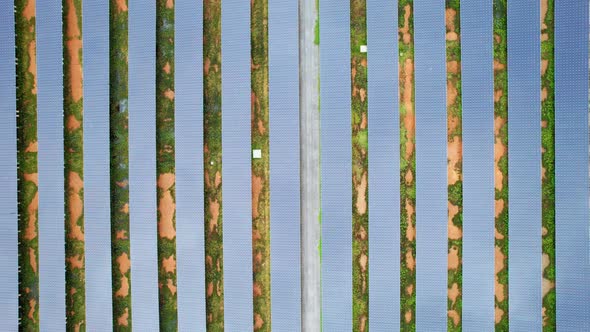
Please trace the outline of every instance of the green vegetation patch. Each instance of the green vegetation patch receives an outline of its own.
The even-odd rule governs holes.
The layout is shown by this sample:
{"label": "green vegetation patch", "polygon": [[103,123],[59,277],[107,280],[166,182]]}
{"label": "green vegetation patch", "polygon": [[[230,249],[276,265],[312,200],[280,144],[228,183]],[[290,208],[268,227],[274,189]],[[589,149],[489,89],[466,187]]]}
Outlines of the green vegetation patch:
{"label": "green vegetation patch", "polygon": [[400,329],[404,331],[415,331],[416,293],[416,196],[416,184],[415,177],[416,173],[415,146],[415,117],[414,100],[415,92],[414,77],[413,0],[399,0],[398,5],[399,60],[400,120],[400,289]]}
{"label": "green vegetation patch", "polygon": [[203,34],[204,40],[203,48],[204,92],[204,144],[205,218],[205,265],[207,330],[216,332],[224,330],[223,269],[223,243],[222,182],[221,133],[222,129],[221,116],[222,107],[221,100],[221,0],[204,0]]}
{"label": "green vegetation patch", "polygon": [[447,72],[447,90],[448,146],[447,150],[448,172],[448,216],[449,220],[448,231],[448,313],[447,331],[462,331],[462,237],[463,229],[462,225],[463,209],[462,168],[462,125],[461,80],[460,4],[460,0],[446,0],[446,50]]}
{"label": "green vegetation patch", "polygon": [[39,294],[38,223],[38,188],[37,165],[37,88],[35,2],[31,0],[14,0],[15,9],[16,79],[16,118],[17,130],[18,194],[19,264],[19,309],[20,329],[27,331],[39,331]]}
{"label": "green vegetation patch", "polygon": [[361,46],[367,44],[366,0],[350,0],[350,36],[351,58],[351,105],[352,155],[352,247],[353,313],[352,331],[368,331],[369,307],[369,280],[368,215],[368,120],[367,77],[367,54],[360,51]]}
{"label": "green vegetation patch", "polygon": [[543,295],[543,331],[556,331],[556,302],[555,279],[555,143],[554,138],[555,122],[554,103],[555,99],[554,82],[554,0],[541,0],[541,64],[541,115],[542,165],[542,247],[543,257],[542,261]]}
{"label": "green vegetation patch", "polygon": [[156,4],[156,163],[157,185],[158,221],[158,272],[159,294],[159,322],[161,331],[176,331],[178,323],[177,314],[177,284],[176,261],[175,176],[175,131],[174,122],[175,116],[174,91],[174,2],[167,0],[158,0]]}
{"label": "green vegetation patch", "polygon": [[110,128],[110,191],[112,270],[113,304],[113,328],[117,331],[131,331],[132,327],[130,253],[129,214],[129,148],[128,125],[128,9],[126,0],[110,0],[109,21],[110,38],[109,57],[110,77],[109,106]]}
{"label": "green vegetation patch", "polygon": [[495,313],[496,331],[507,331],[509,326],[508,319],[509,314],[508,301],[508,200],[508,99],[507,52],[507,0],[494,0],[493,7],[494,16],[493,21],[494,65],[494,104],[495,126],[495,209],[495,262],[496,269],[495,288]]}
{"label": "green vegetation patch", "polygon": [[82,0],[63,0],[63,61],[64,82],[63,86],[64,116],[64,167],[65,235],[66,300],[66,329],[71,330],[85,330],[85,285],[84,226],[83,205],[84,201],[83,190],[83,116],[82,63]]}
{"label": "green vegetation patch", "polygon": [[268,71],[268,0],[253,0],[251,4],[251,85],[252,100],[251,111],[252,115],[251,132],[251,139],[252,149],[261,149],[263,158],[257,159],[252,159],[252,198],[254,202],[252,216],[253,246],[253,287],[254,291],[253,306],[253,327],[255,331],[271,331],[270,264],[270,206],[269,183],[269,93],[268,86],[269,82]]}

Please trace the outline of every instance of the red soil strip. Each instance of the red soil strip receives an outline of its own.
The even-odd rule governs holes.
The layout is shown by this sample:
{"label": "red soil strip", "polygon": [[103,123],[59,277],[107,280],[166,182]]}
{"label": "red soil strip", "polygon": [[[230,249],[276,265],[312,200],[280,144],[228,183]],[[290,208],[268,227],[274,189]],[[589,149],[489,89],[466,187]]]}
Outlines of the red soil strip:
{"label": "red soil strip", "polygon": [[119,271],[121,274],[121,287],[115,294],[116,297],[127,297],[129,293],[129,281],[125,274],[129,271],[130,267],[130,260],[128,254],[124,253],[117,257],[116,262],[119,267]]}
{"label": "red soil strip", "polygon": [[449,310],[448,312],[448,316],[453,322],[454,326],[458,326],[458,325],[460,322],[460,316],[458,312],[454,310]]}
{"label": "red soil strip", "polygon": [[[543,298],[555,287],[555,283],[550,280],[543,278],[542,281],[542,298]],[[546,268],[550,265],[550,259],[548,254],[544,253],[543,252],[542,259],[542,271],[544,272]]]}
{"label": "red soil strip", "polygon": [[407,249],[405,256],[406,260],[406,265],[410,271],[414,271],[415,265],[415,260],[413,256],[413,251],[410,247],[410,249]]}
{"label": "red soil strip", "polygon": [[215,177],[214,184],[217,189],[221,183],[221,175],[219,171],[217,171],[215,175]]}
{"label": "red soil strip", "polygon": [[66,261],[71,265],[69,266],[73,269],[77,268],[79,269],[83,268],[84,262],[84,256],[80,255],[75,255],[77,256],[73,256],[66,258]]}
{"label": "red soil strip", "polygon": [[31,18],[35,17],[36,12],[35,11],[36,6],[35,5],[35,0],[29,0],[23,11],[23,17],[28,20],[31,20]]}
{"label": "red soil strip", "polygon": [[170,257],[162,259],[162,265],[166,273],[175,273],[176,269],[176,261],[174,256],[172,254]]}
{"label": "red soil strip", "polygon": [[164,95],[167,99],[172,100],[175,98],[175,93],[171,89],[167,89],[164,93]]}
{"label": "red soil strip", "polygon": [[38,192],[36,192],[33,198],[27,208],[28,218],[28,222],[25,231],[24,239],[29,241],[37,237],[37,226],[36,228],[37,217],[38,205],[39,201],[38,196]]}
{"label": "red soil strip", "polygon": [[364,332],[366,328],[366,323],[367,319],[366,315],[362,315],[359,320],[359,331]]}
{"label": "red soil strip", "polygon": [[451,185],[455,184],[457,181],[461,180],[461,176],[458,170],[457,165],[461,162],[462,158],[462,144],[461,140],[459,136],[454,136],[452,141],[448,143],[448,148],[447,152],[448,156],[448,184]]}
{"label": "red soil strip", "polygon": [[360,183],[356,186],[357,193],[356,208],[359,215],[363,215],[366,213],[367,205],[366,197],[367,183],[367,174],[368,173],[364,172],[361,178],[361,179]]}
{"label": "red soil strip", "polygon": [[24,173],[23,176],[24,181],[32,182],[36,185],[38,185],[38,173]]}
{"label": "red soil strip", "polygon": [[35,250],[33,248],[29,248],[28,252],[29,258],[29,262],[32,269],[35,274],[37,274],[37,259]]}
{"label": "red soil strip", "polygon": [[128,239],[128,237],[126,233],[126,230],[118,230],[116,233],[116,239]]}
{"label": "red soil strip", "polygon": [[456,14],[456,10],[450,8],[446,10],[445,14],[446,22],[446,27],[449,31],[446,35],[446,40],[449,41],[455,41],[458,39],[458,35],[455,31],[455,27],[454,23]]}
{"label": "red soil strip", "polygon": [[125,312],[119,317],[117,319],[117,325],[122,326],[128,326],[129,309],[127,308],[125,308]]}
{"label": "red soil strip", "polygon": [[120,210],[120,212],[127,214],[129,213],[129,204],[127,203],[126,202]]}
{"label": "red soil strip", "polygon": [[29,310],[27,316],[30,319],[34,322],[36,323],[36,320],[34,316],[36,310],[37,302],[35,299],[30,299],[29,302]]}
{"label": "red soil strip", "polygon": [[68,179],[68,199],[69,219],[70,231],[68,237],[72,239],[76,239],[82,241],[84,240],[84,234],[81,227],[78,223],[79,218],[82,216],[83,210],[83,202],[81,197],[80,192],[83,188],[83,182],[78,173],[74,172],[69,172]]}
{"label": "red soil strip", "polygon": [[495,172],[495,188],[500,191],[502,190],[503,186],[503,178],[504,176],[498,164],[501,158],[505,155],[506,151],[506,147],[498,136],[500,135],[500,131],[505,124],[506,120],[500,117],[495,117],[495,137],[496,135],[494,147],[495,154],[494,152]]}
{"label": "red soil strip", "polygon": [[411,169],[408,169],[404,178],[405,180],[406,185],[410,186],[409,185],[413,182],[413,175]]}
{"label": "red soil strip", "polygon": [[[29,61],[28,73],[29,72],[32,76],[33,74],[33,87],[31,91],[32,94],[36,95],[37,93],[37,76],[36,55],[36,41],[34,40],[29,43],[28,49]],[[29,3],[34,3],[34,0],[30,0]]]}
{"label": "red soil strip", "polygon": [[460,292],[461,293],[457,283],[453,283],[450,289],[448,289],[448,297],[451,301],[452,302],[451,306],[454,306],[457,298],[460,296]]}
{"label": "red soil strip", "polygon": [[406,323],[410,323],[410,322],[412,319],[412,312],[413,311],[409,310],[405,312],[404,317]]}
{"label": "red soil strip", "polygon": [[168,278],[167,281],[167,286],[172,295],[175,295],[177,290],[177,288],[172,279]]}
{"label": "red soil strip", "polygon": [[453,74],[457,74],[459,71],[460,67],[458,62],[454,60],[452,61],[448,61],[447,64],[447,72]]}
{"label": "red soil strip", "polygon": [[542,60],[541,61],[541,74],[544,75],[545,75],[546,71],[548,68],[549,61],[545,59],[544,59]]}
{"label": "red soil strip", "polygon": [[411,242],[415,239],[416,233],[416,231],[412,221],[412,217],[415,212],[414,207],[409,199],[406,199],[406,203],[405,207],[407,215],[407,223],[406,236],[407,240]]}
{"label": "red soil strip", "polygon": [[218,200],[213,200],[209,199],[209,209],[211,216],[211,218],[209,222],[209,233],[212,234],[218,224],[219,211],[220,205],[217,201]]}
{"label": "red soil strip", "polygon": [[360,125],[360,129],[366,129],[367,125],[367,118],[366,113],[363,113],[362,116],[361,124]]}
{"label": "red soil strip", "polygon": [[258,130],[261,135],[265,135],[264,134],[266,131],[266,129],[262,120],[258,120],[257,124]]}
{"label": "red soil strip", "polygon": [[31,143],[27,146],[27,147],[24,152],[38,152],[38,142],[36,141]]}
{"label": "red soil strip", "polygon": [[459,207],[455,205],[454,205],[450,202],[448,202],[448,238],[452,240],[458,240],[462,238],[462,229],[458,227],[453,223],[453,219],[459,212]]}
{"label": "red soil strip", "polygon": [[411,40],[411,36],[409,33],[409,18],[411,14],[411,7],[408,3],[404,8],[404,23],[403,27],[399,30],[402,34],[402,40],[404,44],[409,44]]}
{"label": "red soil strip", "polygon": [[405,115],[403,120],[406,131],[406,150],[405,159],[409,160],[413,153],[414,149],[414,144],[413,139],[415,132],[415,118],[413,110],[413,103],[412,99],[413,91],[413,72],[414,68],[412,59],[405,59],[403,70],[401,77],[404,87],[402,97],[402,102],[405,108]]}
{"label": "red soil strip", "polygon": [[254,283],[253,288],[253,296],[254,298],[258,297],[262,295],[262,291],[261,287],[259,283]]}
{"label": "red soil strip", "polygon": [[448,259],[448,269],[451,270],[457,270],[460,264],[460,261],[458,253],[459,252],[457,247],[456,246],[452,246],[449,250]]}
{"label": "red soil strip", "polygon": [[73,0],[68,0],[68,16],[66,32],[68,39],[66,43],[68,52],[69,60],[70,92],[72,98],[74,102],[78,102],[82,96],[82,68],[79,57],[80,50],[82,47],[82,41],[80,38],[81,35],[78,23],[78,18]]}
{"label": "red soil strip", "polygon": [[211,62],[209,58],[205,58],[204,63],[203,70],[204,68],[204,74],[207,75],[208,75],[210,67]]}
{"label": "red soil strip", "polygon": [[413,294],[413,290],[414,286],[413,284],[409,284],[406,288],[406,293],[411,296]]}
{"label": "red soil strip", "polygon": [[128,11],[127,2],[126,0],[116,0],[118,10],[120,11],[118,12],[126,12]]}
{"label": "red soil strip", "polygon": [[121,275],[121,288],[115,292],[115,297],[127,297],[129,293],[129,282],[127,277],[123,275],[122,277]]}
{"label": "red soil strip", "polygon": [[174,239],[176,235],[176,232],[174,224],[175,203],[171,193],[170,188],[175,184],[175,175],[172,173],[164,173],[159,176],[157,185],[162,192],[159,202],[158,210],[160,214],[160,218],[158,224],[158,233],[161,238],[166,238],[170,240]]}
{"label": "red soil strip", "polygon": [[252,176],[252,218],[255,219],[259,216],[258,207],[259,201],[259,197],[263,187],[263,179],[260,177],[253,175]]}
{"label": "red soil strip", "polygon": [[213,294],[214,288],[214,286],[212,282],[209,282],[207,286],[206,294],[208,298],[209,297]]}
{"label": "red soil strip", "polygon": [[78,121],[74,115],[69,115],[67,121],[66,127],[69,132],[73,132],[75,130],[79,129],[81,125],[81,123],[79,120]]}
{"label": "red soil strip", "polygon": [[254,316],[254,330],[258,330],[259,329],[263,326],[264,322],[260,315],[257,313],[255,313]]}

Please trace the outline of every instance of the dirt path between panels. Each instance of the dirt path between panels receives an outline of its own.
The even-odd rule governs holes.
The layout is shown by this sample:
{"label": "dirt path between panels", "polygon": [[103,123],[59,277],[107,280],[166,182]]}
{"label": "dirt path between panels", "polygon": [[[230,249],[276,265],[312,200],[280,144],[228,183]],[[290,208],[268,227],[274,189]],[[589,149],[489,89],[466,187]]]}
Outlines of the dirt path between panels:
{"label": "dirt path between panels", "polygon": [[39,329],[39,320],[38,227],[38,211],[37,142],[37,77],[36,54],[35,0],[16,0],[14,16],[15,20],[16,64],[16,89],[17,129],[18,193],[19,265],[19,316],[21,329],[34,331]]}
{"label": "dirt path between panels", "polygon": [[223,181],[222,177],[221,138],[221,115],[222,111],[221,96],[221,0],[205,0],[203,4],[203,46],[204,92],[204,144],[203,148],[205,193],[205,257],[206,261],[205,272],[207,330],[216,332],[224,330],[223,271],[223,220],[222,191]]}
{"label": "dirt path between panels", "polygon": [[494,61],[493,65],[494,73],[494,108],[495,124],[494,134],[495,138],[494,149],[495,201],[495,331],[508,331],[508,196],[508,131],[507,70],[507,8],[506,0],[494,0],[494,40]]}
{"label": "dirt path between panels", "polygon": [[462,295],[462,221],[463,206],[462,173],[462,124],[461,83],[461,46],[460,23],[460,2],[456,0],[447,0],[445,13],[446,29],[447,79],[447,148],[448,202],[448,327],[448,331],[461,331]]}
{"label": "dirt path between panels", "polygon": [[400,246],[401,261],[400,272],[400,315],[401,319],[400,326],[401,330],[415,330],[415,320],[416,248],[415,207],[416,202],[415,191],[416,187],[415,164],[415,123],[414,100],[414,60],[413,19],[413,0],[400,0],[398,10],[399,20],[399,73],[400,95],[400,146],[401,150],[400,171],[400,179],[405,179],[400,184],[400,223],[401,227]]}
{"label": "dirt path between panels", "polygon": [[270,225],[269,150],[269,108],[268,43],[268,0],[251,0],[251,7],[251,82],[251,143],[252,149],[261,149],[261,159],[252,159],[252,232],[257,235],[253,238],[252,247],[253,286],[255,290],[253,296],[253,330],[258,331],[271,331],[270,255]]}
{"label": "dirt path between panels", "polygon": [[175,10],[173,0],[157,0],[156,5],[156,163],[157,185],[158,223],[158,275],[159,297],[159,322],[161,331],[176,331],[178,322],[177,313],[177,283],[176,258],[176,204],[175,181],[175,120],[174,44]]}
{"label": "dirt path between panels", "polygon": [[541,0],[541,110],[542,176],[541,180],[542,190],[542,250],[543,254],[542,269],[542,289],[543,303],[542,314],[544,331],[556,331],[556,302],[555,279],[555,160],[555,152],[554,131],[555,125],[554,102],[555,98],[554,81],[554,0]]}
{"label": "dirt path between panels", "polygon": [[131,281],[130,270],[120,263],[130,261],[129,202],[128,113],[128,15],[127,0],[110,0],[110,18],[109,22],[110,40],[110,60],[109,64],[110,70],[110,138],[117,137],[110,140],[110,177],[111,199],[111,231],[113,310],[113,327],[115,331],[131,331],[132,327],[131,292]]}
{"label": "dirt path between panels", "polygon": [[352,175],[352,232],[352,238],[353,322],[353,331],[363,332],[368,329],[369,319],[369,270],[370,266],[368,244],[369,239],[368,210],[368,127],[367,119],[368,115],[367,84],[367,54],[360,51],[361,45],[367,45],[367,23],[366,0],[350,0],[350,31],[351,73],[351,99]]}

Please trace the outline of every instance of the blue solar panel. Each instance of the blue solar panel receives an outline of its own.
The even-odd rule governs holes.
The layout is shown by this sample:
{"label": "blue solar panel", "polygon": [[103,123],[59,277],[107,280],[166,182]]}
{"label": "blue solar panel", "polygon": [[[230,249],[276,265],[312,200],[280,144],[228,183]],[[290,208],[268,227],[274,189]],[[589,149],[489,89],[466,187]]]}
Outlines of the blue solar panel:
{"label": "blue solar panel", "polygon": [[61,2],[57,0],[38,2],[36,19],[37,29],[38,98],[38,137],[39,147],[38,158],[39,180],[39,285],[40,289],[39,302],[40,329],[44,331],[54,331],[65,330],[65,247],[64,224],[64,164],[63,141],[63,112],[62,57],[63,51]]}
{"label": "blue solar panel", "polygon": [[447,215],[447,134],[445,32],[445,2],[441,0],[435,1],[415,1],[414,25],[415,31],[416,151],[416,278],[416,330],[421,331],[432,331],[445,330],[447,326]]}
{"label": "blue solar panel", "polygon": [[556,255],[557,329],[565,331],[590,331],[590,269],[589,246],[588,165],[588,19],[589,10],[587,1],[559,1],[555,11],[555,140],[556,148],[555,163],[556,171]]}
{"label": "blue solar panel", "polygon": [[508,146],[509,190],[509,321],[511,330],[521,331],[541,330],[541,154],[540,79],[541,75],[540,50],[540,1],[532,0],[508,2],[508,122],[509,142]]}
{"label": "blue solar panel", "polygon": [[159,323],[157,256],[156,183],[155,100],[155,4],[137,0],[129,0],[129,169],[130,207],[131,275],[132,321],[133,328],[139,331],[157,331]]}
{"label": "blue solar panel", "polygon": [[222,127],[223,231],[224,279],[224,324],[226,329],[232,331],[248,331],[253,329],[253,297],[252,258],[251,149],[251,131],[250,39],[250,2],[240,0],[224,0],[221,7],[222,27]]}
{"label": "blue solar panel", "polygon": [[14,3],[9,1],[3,1],[0,5],[0,21],[5,23],[0,26],[0,101],[0,156],[0,216],[0,264],[0,311],[4,317],[0,322],[0,331],[18,331],[18,235],[17,188],[16,109],[15,46]]}
{"label": "blue solar panel", "polygon": [[494,329],[494,222],[495,218],[494,203],[495,196],[494,181],[494,94],[493,77],[492,0],[463,2],[461,7],[462,79],[463,176],[463,301],[462,305],[463,329],[467,331],[489,331]]}
{"label": "blue solar panel", "polygon": [[178,330],[197,330],[202,331],[206,330],[205,301],[204,227],[203,149],[203,121],[202,30],[202,1],[180,1],[176,3],[175,54],[175,95],[176,173],[176,221],[177,235],[176,252],[178,268],[177,282],[178,286]]}
{"label": "blue solar panel", "polygon": [[270,169],[270,186],[271,268],[271,306],[272,328],[278,331],[299,331],[301,327],[300,211],[299,110],[299,47],[298,2],[290,0],[269,1],[269,75]]}
{"label": "blue solar panel", "polygon": [[369,161],[368,177],[369,197],[369,230],[370,276],[369,299],[369,328],[374,331],[391,331],[400,329],[400,263],[396,257],[400,257],[400,207],[399,176],[400,144],[398,89],[397,1],[367,0],[368,58],[368,127],[369,147],[368,151]]}
{"label": "blue solar panel", "polygon": [[109,111],[109,86],[109,3],[101,0],[86,0],[83,7],[83,37],[85,42],[83,51],[84,75],[84,190],[85,208],[84,212],[85,228],[86,318],[85,324],[88,331],[99,330],[111,326],[112,318],[111,230],[110,214]]}
{"label": "blue solar panel", "polygon": [[330,0],[320,0],[320,60],[321,134],[321,177],[322,267],[321,271],[322,291],[322,315],[324,331],[343,331],[352,329],[352,189],[351,178],[352,174],[351,111],[350,53],[350,11],[349,4]]}

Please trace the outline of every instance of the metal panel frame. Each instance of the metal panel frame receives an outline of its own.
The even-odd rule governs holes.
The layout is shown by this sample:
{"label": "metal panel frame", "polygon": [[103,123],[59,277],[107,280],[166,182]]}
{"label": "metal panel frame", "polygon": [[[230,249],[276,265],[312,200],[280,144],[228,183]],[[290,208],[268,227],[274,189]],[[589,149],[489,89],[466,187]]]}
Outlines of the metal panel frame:
{"label": "metal panel frame", "polygon": [[250,2],[241,0],[224,0],[221,7],[222,27],[222,129],[223,229],[224,285],[224,324],[227,331],[249,331],[253,329],[252,228],[251,153],[251,108],[250,7]]}
{"label": "metal panel frame", "polygon": [[136,331],[157,331],[159,326],[158,270],[157,245],[156,177],[155,106],[155,15],[156,11],[155,3],[146,3],[140,0],[129,0],[129,143],[129,158],[130,170],[129,175],[130,203],[131,279],[132,324]]}
{"label": "metal panel frame", "polygon": [[101,0],[85,0],[83,8],[83,28],[85,39],[90,41],[84,44],[84,101],[84,178],[85,186],[84,193],[86,288],[86,328],[91,331],[103,329],[112,325],[112,298],[110,194],[109,113],[105,112],[109,107],[109,3]]}
{"label": "metal panel frame", "polygon": [[369,329],[379,331],[391,331],[400,329],[400,267],[399,260],[391,258],[400,257],[400,209],[399,172],[400,148],[398,62],[398,9],[397,1],[377,0],[367,0],[368,67],[368,113],[369,163],[368,176],[369,188],[369,232],[370,236],[369,247],[371,263],[369,295]]}
{"label": "metal panel frame", "polygon": [[64,223],[64,176],[63,127],[63,86],[62,82],[63,72],[62,57],[63,53],[61,1],[56,0],[38,1],[36,18],[37,32],[38,95],[38,134],[39,150],[38,155],[39,189],[39,208],[38,212],[39,228],[39,311],[40,330],[54,331],[65,330],[66,315],[65,306],[65,246]]}
{"label": "metal panel frame", "polygon": [[463,166],[463,301],[462,309],[463,329],[467,331],[488,331],[494,329],[494,224],[495,220],[494,201],[495,197],[494,178],[494,93],[493,60],[493,11],[492,0],[483,1],[465,1],[461,2],[462,60],[462,67],[461,71],[463,80],[462,90]]}
{"label": "metal panel frame", "polygon": [[350,47],[350,7],[348,2],[328,0],[319,0],[321,25],[320,34],[320,83],[321,110],[320,117],[321,157],[321,180],[322,264],[321,268],[322,294],[322,308],[323,330],[328,331],[343,331],[352,329],[352,185],[351,179],[352,169],[351,116]]}
{"label": "metal panel frame", "polygon": [[18,331],[19,319],[18,286],[19,282],[18,273],[19,268],[18,261],[18,233],[17,188],[16,107],[15,42],[14,3],[10,1],[3,1],[0,5],[0,21],[4,22],[0,27],[0,101],[0,153],[0,212],[0,261],[0,310],[4,318],[0,321],[0,330],[7,331]]}
{"label": "metal panel frame", "polygon": [[447,121],[446,98],[446,56],[445,33],[445,2],[441,0],[435,1],[415,1],[415,53],[416,161],[416,324],[417,331],[432,331],[445,330],[447,326],[447,254],[448,250],[447,225],[448,202],[447,173]]}
{"label": "metal panel frame", "polygon": [[204,255],[204,212],[203,159],[203,73],[202,69],[203,39],[203,5],[200,1],[180,1],[176,3],[175,58],[175,105],[176,109],[175,124],[176,146],[176,220],[177,234],[176,253],[178,274],[177,278],[178,290],[178,330],[206,330],[205,268]]}
{"label": "metal panel frame", "polygon": [[541,76],[540,49],[540,0],[523,0],[508,2],[508,128],[509,142],[508,147],[509,189],[509,325],[511,330],[521,331],[542,330],[541,305],[541,237],[541,112],[540,80]]}
{"label": "metal panel frame", "polygon": [[272,0],[268,4],[269,81],[270,165],[270,222],[271,236],[270,240],[271,252],[271,313],[273,330],[281,331],[299,331],[301,327],[301,282],[300,217],[300,171],[299,118],[299,22],[297,1],[289,0]]}
{"label": "metal panel frame", "polygon": [[589,9],[587,1],[561,0],[555,5],[555,134],[556,152],[555,156],[556,178],[556,254],[557,329],[565,331],[590,330],[590,254],[589,219],[588,138],[588,43]]}

